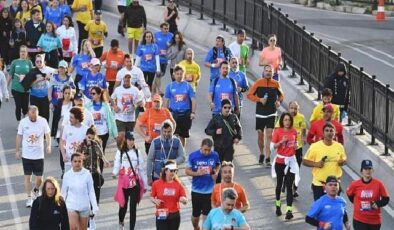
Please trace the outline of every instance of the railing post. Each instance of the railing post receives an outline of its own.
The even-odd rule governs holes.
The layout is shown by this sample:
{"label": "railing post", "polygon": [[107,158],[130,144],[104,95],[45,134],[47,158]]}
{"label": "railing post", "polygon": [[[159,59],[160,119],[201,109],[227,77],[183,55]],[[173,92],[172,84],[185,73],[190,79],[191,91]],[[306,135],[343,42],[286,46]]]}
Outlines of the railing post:
{"label": "railing post", "polygon": [[[300,83],[299,81],[298,85],[305,85],[303,77],[303,58],[304,54],[303,56],[304,51],[303,46],[303,42],[304,38],[303,40],[304,33],[302,33],[301,38],[301,56],[300,71]],[[305,32],[306,27],[304,26],[303,25],[302,30]]]}
{"label": "railing post", "polygon": [[[284,52],[288,51],[287,50],[287,45],[286,47],[287,43],[286,41],[287,37],[287,29],[286,22],[284,26],[285,28],[284,33],[283,38],[284,36]],[[284,55],[283,62],[282,70],[287,70],[288,68],[287,69],[286,59],[286,55]],[[285,22],[289,21],[287,20],[289,15],[287,14],[285,14],[286,19]]]}
{"label": "railing post", "polygon": [[215,13],[216,9],[216,0],[213,0],[213,6],[212,17],[212,21],[211,25],[216,25],[215,18],[216,11]]}
{"label": "railing post", "polygon": [[200,18],[198,19],[203,20],[204,19],[203,16],[204,2],[204,0],[201,0],[200,7]]}
{"label": "railing post", "polygon": [[255,37],[255,22],[256,16],[255,18],[256,12],[256,0],[254,0],[253,3],[253,15],[252,30],[252,44],[251,48],[254,49],[258,48],[257,47],[257,40],[253,37]]}
{"label": "railing post", "polygon": [[[362,80],[360,80],[359,99],[360,97],[360,115],[363,115],[364,108],[363,91],[363,87]],[[363,75],[363,67],[360,67],[360,74],[359,79],[361,79]],[[356,135],[364,135],[364,130],[362,126],[361,125],[360,131],[361,132]]]}
{"label": "railing post", "polygon": [[[349,91],[348,93],[350,93],[351,87],[351,81],[352,81],[351,79],[352,77],[350,69],[351,69],[352,62],[350,59],[348,62],[348,69],[347,67],[348,71],[349,83],[348,85]],[[348,124],[346,125],[351,126],[351,119],[349,115],[349,112],[348,115]],[[351,104],[349,101],[348,109],[349,111],[349,106],[351,106]]]}
{"label": "railing post", "polygon": [[162,4],[160,5],[165,6],[165,0],[162,0]]}
{"label": "railing post", "polygon": [[295,29],[297,22],[297,20],[294,20],[293,26],[293,30],[292,33],[293,31],[292,42],[292,51],[293,49],[292,65],[291,64],[292,68],[292,72],[290,76],[288,77],[293,78],[295,77],[295,69],[294,71],[295,65],[294,67],[295,60],[294,62],[295,57],[294,53],[295,47]]}
{"label": "railing post", "polygon": [[223,5],[224,3],[224,7],[223,12],[224,13],[223,18],[223,26],[222,30],[227,31],[226,25],[226,21],[227,17],[226,19],[227,14],[226,16],[227,10],[227,0],[224,0]]}
{"label": "railing post", "polygon": [[188,15],[192,15],[192,1],[189,1],[189,8]]}
{"label": "railing post", "polygon": [[388,144],[389,126],[389,122],[390,116],[389,109],[390,111],[389,105],[390,101],[389,98],[390,84],[386,84],[385,97],[385,134],[384,141],[385,149],[383,154],[381,155],[385,156],[389,156],[390,154],[388,150]]}
{"label": "railing post", "polygon": [[376,80],[376,76],[374,75],[372,75],[372,107],[372,111],[371,124],[372,122],[371,129],[371,141],[370,145],[375,145],[375,138],[374,134],[375,130],[375,116],[376,102],[375,104],[376,97],[375,86]]}
{"label": "railing post", "polygon": [[311,71],[312,59],[311,55],[312,45],[311,45],[313,37],[314,37],[314,33],[311,33],[309,37],[309,50],[308,59],[309,63],[308,78],[309,85],[307,93],[313,93],[312,84],[311,78],[312,80]]}
{"label": "railing post", "polygon": [[[318,65],[318,75],[321,76],[321,55],[322,39],[319,39],[319,44],[318,59],[317,61]],[[320,101],[321,99],[321,89],[320,84],[318,84],[318,88],[317,91],[318,95],[317,100]]]}

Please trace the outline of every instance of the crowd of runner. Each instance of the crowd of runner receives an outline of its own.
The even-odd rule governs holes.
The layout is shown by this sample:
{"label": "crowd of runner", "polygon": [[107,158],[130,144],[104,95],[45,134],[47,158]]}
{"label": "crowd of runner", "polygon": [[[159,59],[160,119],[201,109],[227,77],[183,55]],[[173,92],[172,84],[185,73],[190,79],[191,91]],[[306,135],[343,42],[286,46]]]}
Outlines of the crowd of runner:
{"label": "crowd of runner", "polygon": [[[259,164],[271,169],[273,178],[277,180],[275,191],[275,215],[282,216],[281,194],[286,193],[285,221],[293,218],[293,200],[300,196],[297,191],[300,180],[300,166],[312,167],[311,187],[314,201],[304,220],[319,229],[351,229],[350,218],[346,211],[346,201],[340,196],[342,168],[347,162],[342,124],[349,102],[349,82],[344,64],[340,63],[333,74],[325,79],[322,100],[312,111],[309,128],[298,101],[288,102],[288,111],[279,114],[279,108],[286,98],[279,81],[283,62],[275,33],[268,36],[268,44],[261,52],[259,63],[263,70],[261,78],[249,86],[246,73],[250,60],[245,30],[239,29],[234,42],[227,46],[223,36],[217,35],[214,47],[207,52],[204,63],[195,63],[193,49],[187,46],[177,26],[180,15],[174,0],[169,0],[163,15],[163,22],[157,32],[147,30],[147,18],[143,5],[137,0],[118,0],[118,8],[120,15],[118,33],[127,37],[128,51],[121,50],[118,39],[110,40],[106,24],[102,19],[101,1],[97,0],[14,0],[7,6],[4,0],[0,0],[0,107],[12,97],[15,103],[15,117],[17,121],[16,158],[22,161],[26,196],[26,207],[31,207],[30,229],[95,229],[94,216],[99,212],[100,190],[104,183],[103,168],[112,168],[113,177],[119,181],[113,198],[119,205],[119,229],[124,229],[127,208],[130,216],[129,229],[136,227],[137,205],[148,190],[155,209],[156,229],[179,230],[181,204],[192,203],[192,224],[194,229],[250,229],[244,214],[251,207],[245,188],[233,180],[236,166],[234,162],[235,146],[245,137],[240,119],[245,98],[256,104],[255,125],[258,137]],[[372,176],[373,171],[372,160],[361,160],[361,179],[352,182],[345,191],[353,205],[353,228],[357,230],[381,229],[381,208],[388,204],[389,196],[382,182]],[[204,131],[208,137],[201,140],[200,149],[186,154],[185,149],[197,108],[196,90],[208,90],[207,100],[212,116]],[[44,153],[51,154],[52,139],[58,143],[60,183],[53,177],[42,178],[44,170]],[[180,165],[185,163],[185,175],[192,177],[191,191],[187,191],[177,175]],[[115,159],[106,158],[107,142],[116,139]],[[145,150],[137,150],[135,141],[137,136],[144,140]],[[201,75],[200,64],[210,69],[210,77]],[[209,90],[198,88],[201,80],[210,82]],[[172,80],[162,90],[161,81],[169,76]],[[106,39],[110,41],[110,47],[103,46]]]}

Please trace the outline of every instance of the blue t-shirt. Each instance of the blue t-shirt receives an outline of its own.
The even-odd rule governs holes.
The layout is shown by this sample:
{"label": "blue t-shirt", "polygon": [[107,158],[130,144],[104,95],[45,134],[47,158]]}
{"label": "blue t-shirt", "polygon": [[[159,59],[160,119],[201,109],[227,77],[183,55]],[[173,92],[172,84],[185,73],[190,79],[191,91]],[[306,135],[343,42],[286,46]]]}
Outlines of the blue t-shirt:
{"label": "blue t-shirt", "polygon": [[51,7],[47,7],[45,11],[45,18],[47,22],[53,22],[57,27],[61,26],[64,15],[64,14],[61,8],[59,7],[58,7],[55,9],[54,9]]}
{"label": "blue t-shirt", "polygon": [[[241,71],[236,72],[234,71],[230,71],[228,76],[233,79],[234,79],[237,84],[238,87],[243,88],[247,88],[249,87],[248,82],[246,78],[246,74]],[[240,102],[240,106],[242,106],[243,95],[242,93],[238,93]]]}
{"label": "blue t-shirt", "polygon": [[67,16],[72,16],[72,12],[71,11],[70,6],[69,6],[66,4],[60,4],[59,7],[61,9],[64,16],[69,15]]}
{"label": "blue t-shirt", "polygon": [[221,102],[223,99],[227,99],[231,100],[232,104],[232,110],[234,110],[235,103],[234,96],[235,92],[236,94],[236,87],[234,90],[233,84],[230,78],[226,77],[227,78],[220,77],[218,80],[216,85],[214,85],[214,81],[211,82],[209,89],[209,93],[214,93],[213,103],[215,104],[215,107],[212,112],[214,114],[219,114],[221,111]]}
{"label": "blue t-shirt", "polygon": [[144,72],[156,72],[156,61],[155,56],[160,54],[159,49],[157,45],[155,44],[148,44],[144,45],[140,44],[137,49],[136,54],[138,56],[141,58],[140,69]]}
{"label": "blue t-shirt", "polygon": [[74,56],[72,60],[72,65],[76,70],[76,74],[83,76],[90,72],[89,69],[89,65],[91,58],[91,56],[87,54],[78,54]]}
{"label": "blue t-shirt", "polygon": [[[228,59],[230,59],[232,55],[230,50],[227,48],[228,55],[227,59],[225,56],[222,48],[218,49],[217,50],[217,58],[215,59],[213,59],[213,49],[210,49],[208,53],[205,58],[205,62],[208,62],[212,64],[221,63],[221,62],[226,60],[229,61]],[[215,68],[210,67],[210,79],[211,81],[216,78],[220,76],[220,69],[219,67]]]}
{"label": "blue t-shirt", "polygon": [[217,152],[213,151],[207,156],[203,155],[199,149],[189,155],[189,158],[187,163],[187,167],[192,169],[195,173],[200,168],[206,172],[206,174],[202,176],[194,176],[192,180],[192,191],[197,193],[204,194],[211,194],[215,183],[211,176],[211,172],[213,174],[216,167],[220,165],[219,157]]}
{"label": "blue t-shirt", "polygon": [[[35,97],[42,98],[47,97],[48,95],[49,81],[45,80],[43,80],[38,82],[37,82],[31,86],[31,88],[30,95]],[[45,77],[44,73],[43,75],[36,75],[37,78],[45,78]]]}
{"label": "blue t-shirt", "polygon": [[195,98],[195,93],[194,91],[188,82],[184,81],[183,81],[179,83],[175,81],[174,81],[170,83],[169,83],[166,88],[164,97],[168,99],[169,99],[169,107],[171,111],[181,112],[185,112],[189,110],[191,110],[191,98]]}
{"label": "blue t-shirt", "polygon": [[62,48],[62,45],[59,37],[57,36],[55,37],[47,33],[41,35],[39,40],[37,44],[37,46],[44,50],[43,51],[47,53],[53,50],[58,50],[56,49]]}
{"label": "blue t-shirt", "polygon": [[50,86],[48,87],[52,88],[52,93],[51,97],[52,97],[51,103],[54,105],[57,105],[59,100],[59,99],[63,98],[63,89],[65,86],[69,86],[73,89],[75,89],[75,85],[71,77],[72,76],[66,76],[68,77],[64,80],[61,80],[58,74],[54,74],[50,81]]}
{"label": "blue t-shirt", "polygon": [[222,209],[222,207],[218,207],[211,210],[208,215],[207,218],[203,224],[203,228],[206,228],[210,230],[220,230],[227,226],[230,227],[230,226],[239,227],[246,225],[246,221],[244,216],[239,210],[235,209],[234,209],[229,213],[225,213]]}
{"label": "blue t-shirt", "polygon": [[[330,198],[328,195],[324,195],[313,203],[307,214],[307,216],[317,219],[318,221],[329,222],[331,223],[331,230],[343,230],[343,217],[345,212],[346,206],[346,202],[343,197],[338,196],[334,199]],[[322,228],[317,227],[318,230],[322,230]]]}
{"label": "blue t-shirt", "polygon": [[106,89],[107,87],[107,83],[105,79],[105,77],[102,73],[98,72],[94,77],[90,71],[88,74],[84,75],[82,79],[79,83],[79,89],[83,90],[84,95],[90,99],[92,99],[92,97],[90,94],[90,89],[95,86],[97,86],[103,89]]}
{"label": "blue t-shirt", "polygon": [[173,34],[169,32],[165,33],[164,33],[160,31],[154,34],[155,40],[156,43],[159,49],[160,55],[160,63],[167,63],[167,51],[169,47],[168,45],[171,41],[173,37]]}

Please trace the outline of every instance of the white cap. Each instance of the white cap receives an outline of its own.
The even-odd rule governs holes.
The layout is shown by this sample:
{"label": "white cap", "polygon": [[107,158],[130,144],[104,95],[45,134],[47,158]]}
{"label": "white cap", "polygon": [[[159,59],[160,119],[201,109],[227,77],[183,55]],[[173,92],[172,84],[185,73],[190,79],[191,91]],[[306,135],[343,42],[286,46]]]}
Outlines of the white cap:
{"label": "white cap", "polygon": [[61,60],[58,65],[59,69],[60,67],[64,68],[68,68],[68,64],[65,60]]}
{"label": "white cap", "polygon": [[97,58],[92,58],[90,62],[90,64],[94,66],[97,65],[101,65],[101,63],[99,59]]}
{"label": "white cap", "polygon": [[169,164],[165,166],[166,169],[173,170],[177,170],[178,168],[177,169],[177,164],[175,163],[171,163],[173,164]]}

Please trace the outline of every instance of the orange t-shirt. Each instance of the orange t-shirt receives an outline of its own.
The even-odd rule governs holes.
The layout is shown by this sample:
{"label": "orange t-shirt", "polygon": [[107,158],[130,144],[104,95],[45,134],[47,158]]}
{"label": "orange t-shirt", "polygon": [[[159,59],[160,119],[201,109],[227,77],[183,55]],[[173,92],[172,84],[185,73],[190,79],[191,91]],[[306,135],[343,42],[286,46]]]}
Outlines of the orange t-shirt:
{"label": "orange t-shirt", "polygon": [[148,108],[142,115],[139,116],[138,120],[145,125],[146,129],[146,135],[153,137],[151,138],[153,139],[159,136],[160,136],[160,132],[162,124],[165,120],[170,119],[171,119],[172,116],[167,108],[162,108],[158,110],[152,108]]}
{"label": "orange t-shirt", "polygon": [[104,60],[106,63],[106,80],[110,82],[115,82],[118,70],[122,68],[124,61],[124,52],[120,50],[119,50],[115,53],[114,53],[111,51],[105,51],[102,55],[100,59],[103,63]]}
{"label": "orange t-shirt", "polygon": [[185,189],[181,183],[174,181],[169,183],[164,181],[160,179],[153,182],[151,192],[151,197],[159,199],[163,201],[159,206],[156,206],[157,209],[167,209],[169,213],[174,213],[179,211],[180,210],[179,199],[180,197],[185,196],[186,198],[186,193]]}
{"label": "orange t-shirt", "polygon": [[276,73],[278,71],[279,65],[281,62],[282,57],[281,56],[281,50],[279,47],[275,47],[272,51],[270,47],[265,47],[260,54],[260,62],[263,60],[265,60],[269,62],[273,67]]}
{"label": "orange t-shirt", "polygon": [[[220,207],[221,205],[221,199],[222,193],[225,188],[231,188],[231,186],[225,186],[221,183],[214,185],[214,187],[211,196],[211,201],[214,205],[216,207]],[[238,195],[238,197],[236,201],[235,208],[239,210],[242,206],[246,204],[248,200],[247,201],[247,196],[245,191],[243,187],[240,185],[236,183],[233,183],[232,189],[233,187],[236,191]]]}

